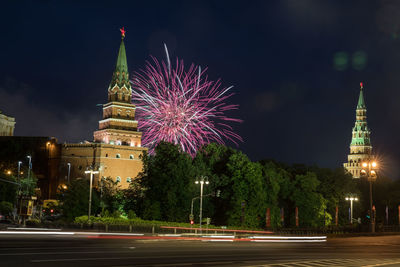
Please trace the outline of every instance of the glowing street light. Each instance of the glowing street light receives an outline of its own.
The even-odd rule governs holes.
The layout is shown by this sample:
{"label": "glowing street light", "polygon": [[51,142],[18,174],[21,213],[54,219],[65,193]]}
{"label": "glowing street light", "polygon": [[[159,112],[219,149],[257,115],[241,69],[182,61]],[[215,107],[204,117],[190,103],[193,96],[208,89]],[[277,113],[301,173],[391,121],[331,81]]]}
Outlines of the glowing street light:
{"label": "glowing street light", "polygon": [[202,206],[203,190],[203,186],[204,184],[208,185],[209,184],[208,177],[204,176],[201,176],[200,179],[195,181],[195,184],[200,184],[200,204],[199,219],[200,219],[199,226],[201,232],[202,224]]}
{"label": "glowing street light", "polygon": [[350,201],[350,222],[352,225],[353,221],[353,201],[358,201],[358,198],[356,197],[350,196],[352,197],[346,197],[345,199],[346,201]]}
{"label": "glowing street light", "polygon": [[92,192],[93,176],[94,174],[98,174],[100,172],[98,171],[89,170],[85,171],[85,174],[89,174],[90,172],[90,182],[89,199],[88,216],[88,222],[90,225],[91,208],[92,196]]}
{"label": "glowing street light", "polygon": [[370,217],[371,223],[371,232],[374,233],[375,231],[375,216],[373,210],[372,190],[372,182],[376,180],[377,179],[377,175],[376,170],[378,166],[377,162],[373,160],[369,160],[362,163],[363,168],[360,173],[361,173],[361,176],[367,177],[368,180],[370,184],[370,205],[371,219]]}

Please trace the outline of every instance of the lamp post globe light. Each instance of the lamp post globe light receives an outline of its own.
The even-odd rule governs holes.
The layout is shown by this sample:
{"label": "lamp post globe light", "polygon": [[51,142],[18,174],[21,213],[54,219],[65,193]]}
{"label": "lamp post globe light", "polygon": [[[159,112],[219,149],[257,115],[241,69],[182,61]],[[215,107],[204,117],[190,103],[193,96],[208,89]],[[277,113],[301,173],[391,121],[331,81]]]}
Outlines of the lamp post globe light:
{"label": "lamp post globe light", "polygon": [[371,215],[370,219],[371,223],[370,222],[371,228],[371,232],[374,233],[375,231],[375,215],[373,211],[372,189],[372,182],[376,180],[377,179],[377,175],[376,170],[378,169],[378,165],[376,161],[374,160],[367,160],[362,163],[362,167],[361,174],[362,176],[367,177],[368,180],[370,185],[370,211]]}
{"label": "lamp post globe light", "polygon": [[358,198],[353,196],[349,196],[351,197],[346,197],[345,199],[346,201],[350,201],[350,222],[352,225],[353,221],[353,201],[358,201]]}
{"label": "lamp post globe light", "polygon": [[85,174],[89,174],[90,172],[90,184],[89,195],[89,199],[88,216],[88,223],[90,224],[91,209],[92,193],[93,176],[94,174],[98,174],[100,172],[98,171],[89,170],[85,171]]}
{"label": "lamp post globe light", "polygon": [[208,185],[209,184],[208,177],[206,176],[200,176],[198,180],[195,181],[195,184],[200,184],[200,203],[199,220],[199,226],[201,232],[202,224],[202,204],[203,192],[203,188],[204,184]]}

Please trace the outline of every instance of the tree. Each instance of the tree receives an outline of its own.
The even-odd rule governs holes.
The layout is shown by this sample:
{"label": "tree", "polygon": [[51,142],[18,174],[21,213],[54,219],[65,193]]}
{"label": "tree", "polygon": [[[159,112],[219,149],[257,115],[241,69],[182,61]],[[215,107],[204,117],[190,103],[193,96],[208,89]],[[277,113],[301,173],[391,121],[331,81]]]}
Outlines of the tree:
{"label": "tree", "polygon": [[[206,188],[206,192],[210,192],[214,193],[220,191],[220,197],[216,198],[204,198],[203,210],[207,217],[211,217],[213,222],[218,225],[226,225],[228,220],[228,214],[227,212],[230,208],[232,192],[232,185],[233,185],[227,166],[230,156],[236,152],[232,148],[222,145],[214,143],[211,143],[200,148],[193,162],[196,175],[196,177],[203,175],[208,177],[210,183]],[[193,196],[198,196],[198,187]],[[195,207],[195,215],[197,211]]]}
{"label": "tree", "polygon": [[304,175],[300,174],[295,175],[294,179],[291,185],[292,191],[291,195],[289,198],[296,206],[299,210],[299,221],[300,225],[305,226],[322,226],[326,224],[324,220],[331,218],[330,214],[326,212],[326,201],[321,194],[317,192],[317,188],[320,183],[316,176],[314,172],[308,172]]}
{"label": "tree", "polygon": [[243,153],[222,145],[212,143],[201,148],[198,152],[194,161],[195,169],[208,176],[210,181],[209,192],[215,192],[219,190],[222,195],[218,198],[213,198],[206,202],[205,211],[209,213],[216,224],[240,225],[251,227],[260,227],[264,226],[267,203],[266,190],[261,165],[250,161]]}
{"label": "tree", "polygon": [[120,187],[117,181],[113,181],[112,177],[104,177],[106,178],[101,178],[100,182],[100,186],[96,189],[97,193],[100,197],[100,206],[102,215],[107,209],[111,214],[118,210],[120,213],[124,213],[123,204],[123,192]]}
{"label": "tree", "polygon": [[[69,221],[73,221],[76,217],[88,214],[89,192],[89,179],[76,179],[71,182],[66,189],[61,189],[58,195],[58,199],[60,202],[60,207],[62,211],[64,217]],[[96,190],[92,190],[92,214],[97,214],[100,210],[100,203],[98,194]]]}
{"label": "tree", "polygon": [[311,167],[312,171],[316,174],[318,179],[320,183],[317,189],[318,192],[321,193],[326,200],[326,209],[329,214],[335,214],[337,206],[339,209],[339,224],[348,224],[348,207],[349,203],[345,199],[345,197],[351,195],[355,195],[359,197],[359,202],[354,204],[362,204],[365,200],[361,198],[361,193],[357,185],[357,181],[343,168],[338,168],[334,170],[325,168]]}
{"label": "tree", "polygon": [[186,153],[182,152],[179,146],[165,142],[161,142],[155,149],[155,154],[149,157],[143,163],[148,165],[144,168],[145,172],[140,175],[141,187],[145,189],[145,197],[142,214],[145,219],[159,219],[169,221],[182,221],[186,220],[190,208],[190,204],[192,193],[194,173],[192,163],[192,158]]}
{"label": "tree", "polygon": [[0,201],[4,201],[9,202],[14,204],[16,201],[17,197],[18,187],[19,187],[16,180],[14,176],[7,175],[2,172],[0,172]]}
{"label": "tree", "polygon": [[[266,185],[267,201],[267,206],[271,211],[271,226],[274,227],[283,226],[281,220],[280,208],[284,207],[284,203],[283,199],[287,199],[290,194],[289,189],[288,183],[290,180],[290,176],[288,172],[280,167],[272,161],[261,161],[260,164],[262,164],[263,170],[264,181]],[[280,199],[280,194],[281,196],[281,202]]]}
{"label": "tree", "polygon": [[5,215],[7,216],[11,215],[12,212],[14,208],[12,203],[5,201],[1,201],[0,204],[0,213],[1,215]]}
{"label": "tree", "polygon": [[263,227],[265,224],[265,217],[267,205],[267,195],[266,188],[262,174],[262,169],[261,164],[251,162],[245,154],[238,152],[230,157],[227,165],[233,185],[232,190],[233,193],[231,198],[230,209],[228,212],[228,225],[241,225],[249,227]]}

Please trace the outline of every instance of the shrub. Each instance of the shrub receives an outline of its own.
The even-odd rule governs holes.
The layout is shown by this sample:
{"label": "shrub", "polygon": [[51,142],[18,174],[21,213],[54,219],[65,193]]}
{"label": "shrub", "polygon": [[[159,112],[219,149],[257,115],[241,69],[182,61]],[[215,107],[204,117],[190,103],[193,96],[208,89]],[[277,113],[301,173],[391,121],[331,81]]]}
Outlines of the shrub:
{"label": "shrub", "polygon": [[26,225],[29,226],[39,226],[41,225],[41,221],[38,219],[30,219],[26,221]]}
{"label": "shrub", "polygon": [[137,217],[134,211],[133,210],[129,210],[128,215],[128,219],[132,220],[133,219],[137,218]]}
{"label": "shrub", "polygon": [[13,204],[9,202],[5,201],[1,201],[0,204],[0,214],[5,215],[10,215],[12,213],[13,209]]}

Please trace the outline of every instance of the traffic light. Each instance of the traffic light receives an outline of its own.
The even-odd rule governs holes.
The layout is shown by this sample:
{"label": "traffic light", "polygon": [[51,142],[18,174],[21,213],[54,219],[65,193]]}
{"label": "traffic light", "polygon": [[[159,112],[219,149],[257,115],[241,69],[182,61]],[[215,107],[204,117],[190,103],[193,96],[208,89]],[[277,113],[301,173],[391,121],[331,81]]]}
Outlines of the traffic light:
{"label": "traffic light", "polygon": [[194,224],[194,220],[190,220],[190,224],[193,225]]}
{"label": "traffic light", "polygon": [[366,218],[370,219],[371,218],[370,214],[370,210],[368,210],[367,213]]}
{"label": "traffic light", "polygon": [[220,197],[221,190],[217,190],[216,195],[216,197]]}

